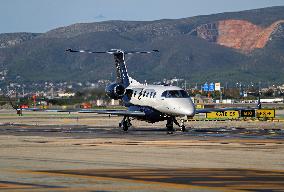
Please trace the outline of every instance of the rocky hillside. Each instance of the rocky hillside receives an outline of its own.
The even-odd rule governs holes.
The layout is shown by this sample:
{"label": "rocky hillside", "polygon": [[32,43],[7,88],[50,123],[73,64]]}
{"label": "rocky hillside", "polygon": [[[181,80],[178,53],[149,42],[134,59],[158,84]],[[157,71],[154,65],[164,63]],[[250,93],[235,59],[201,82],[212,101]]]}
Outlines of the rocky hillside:
{"label": "rocky hillside", "polygon": [[272,35],[277,31],[281,30],[284,23],[284,20],[280,20],[272,23],[270,26],[266,27],[259,26],[245,20],[234,20],[228,19],[230,20],[223,20],[216,22],[203,24],[199,26],[190,33],[194,33],[200,38],[207,40],[207,41],[216,43],[223,46],[236,49],[244,53],[248,53],[256,49],[260,49],[265,47],[269,40],[272,40]]}
{"label": "rocky hillside", "polygon": [[9,48],[20,44],[26,41],[28,41],[33,39],[39,35],[41,34],[37,33],[6,33],[4,34],[0,34],[0,48]]}
{"label": "rocky hillside", "polygon": [[81,81],[111,78],[114,68],[112,58],[108,55],[69,54],[63,51],[68,48],[81,49],[106,50],[113,48],[121,48],[127,50],[138,50],[159,49],[161,53],[154,55],[133,55],[127,58],[130,74],[139,80],[158,81],[162,79],[178,77],[186,79],[192,82],[217,81],[230,82],[242,81],[249,82],[267,81],[274,82],[284,82],[284,27],[284,6],[231,13],[226,13],[172,20],[164,20],[143,22],[131,21],[112,21],[76,24],[51,30],[42,34],[0,34],[0,76],[5,73],[5,81],[49,81]]}

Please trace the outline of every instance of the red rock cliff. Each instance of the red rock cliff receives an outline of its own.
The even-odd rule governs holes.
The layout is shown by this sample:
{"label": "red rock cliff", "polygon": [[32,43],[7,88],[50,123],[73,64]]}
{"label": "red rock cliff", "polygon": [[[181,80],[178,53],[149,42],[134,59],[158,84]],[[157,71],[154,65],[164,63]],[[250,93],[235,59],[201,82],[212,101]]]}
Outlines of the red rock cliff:
{"label": "red rock cliff", "polygon": [[277,28],[279,24],[284,23],[284,20],[277,21],[266,28],[261,27],[253,24],[247,21],[241,20],[223,20],[225,21],[220,21],[216,23],[206,24],[199,26],[196,30],[199,37],[207,40],[211,42],[215,42],[221,45],[232,48],[240,50],[241,52],[248,53],[257,48],[262,48],[266,45],[269,40],[272,33]]}

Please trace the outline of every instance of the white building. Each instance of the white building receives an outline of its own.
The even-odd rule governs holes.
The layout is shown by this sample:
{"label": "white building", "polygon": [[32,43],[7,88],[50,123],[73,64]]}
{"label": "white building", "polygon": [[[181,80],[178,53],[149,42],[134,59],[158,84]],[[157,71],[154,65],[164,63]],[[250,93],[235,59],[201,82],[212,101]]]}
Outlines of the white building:
{"label": "white building", "polygon": [[65,97],[69,97],[67,98],[75,96],[75,93],[58,93],[58,97],[63,97],[61,98]]}

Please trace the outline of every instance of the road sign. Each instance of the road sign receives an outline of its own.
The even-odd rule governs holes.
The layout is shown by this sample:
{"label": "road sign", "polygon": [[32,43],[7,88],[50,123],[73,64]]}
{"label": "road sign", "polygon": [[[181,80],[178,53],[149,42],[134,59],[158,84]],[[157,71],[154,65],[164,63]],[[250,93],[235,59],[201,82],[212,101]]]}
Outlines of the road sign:
{"label": "road sign", "polygon": [[259,118],[275,118],[275,109],[260,109],[256,110],[256,117]]}
{"label": "road sign", "polygon": [[221,119],[225,118],[230,119],[235,119],[239,118],[239,111],[231,111],[233,110],[229,111],[215,112],[206,113],[206,118],[214,119],[223,118]]}
{"label": "road sign", "polygon": [[196,109],[204,109],[204,105],[200,104],[196,104]]}
{"label": "road sign", "polygon": [[215,90],[215,84],[214,83],[210,83],[209,87],[209,91],[212,92]]}
{"label": "road sign", "polygon": [[209,89],[209,87],[208,83],[205,83],[203,86],[203,90],[206,91],[210,90]]}
{"label": "road sign", "polygon": [[255,110],[251,109],[253,110],[249,110],[245,109],[246,110],[241,110],[240,112],[240,116],[243,117],[255,117]]}
{"label": "road sign", "polygon": [[221,90],[221,86],[220,83],[215,83],[215,89],[216,91],[220,91]]}

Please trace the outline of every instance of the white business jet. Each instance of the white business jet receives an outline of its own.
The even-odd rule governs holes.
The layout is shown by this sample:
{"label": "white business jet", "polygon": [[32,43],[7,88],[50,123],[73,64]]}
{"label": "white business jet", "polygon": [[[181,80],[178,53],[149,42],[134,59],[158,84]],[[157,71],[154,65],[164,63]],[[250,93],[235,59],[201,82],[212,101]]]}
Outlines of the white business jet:
{"label": "white business jet", "polygon": [[[118,49],[112,49],[109,51],[103,52],[83,50],[75,50],[70,49],[66,50],[73,53],[77,52],[82,53],[103,53],[112,54],[114,57],[117,75],[116,81],[106,87],[106,93],[110,98],[122,100],[123,105],[129,109],[125,110],[83,110],[78,112],[93,113],[100,113],[124,116],[119,126],[126,132],[131,125],[130,118],[136,119],[152,123],[167,120],[167,124],[166,125],[168,132],[172,132],[174,123],[180,127],[183,132],[185,129],[184,120],[195,115],[195,107],[191,99],[188,95],[185,90],[175,86],[153,85],[146,85],[142,84],[130,77],[129,77],[125,61],[125,56],[131,54],[138,54],[157,53],[159,50],[145,51],[125,51]],[[177,122],[177,118],[181,119],[181,123]]]}

